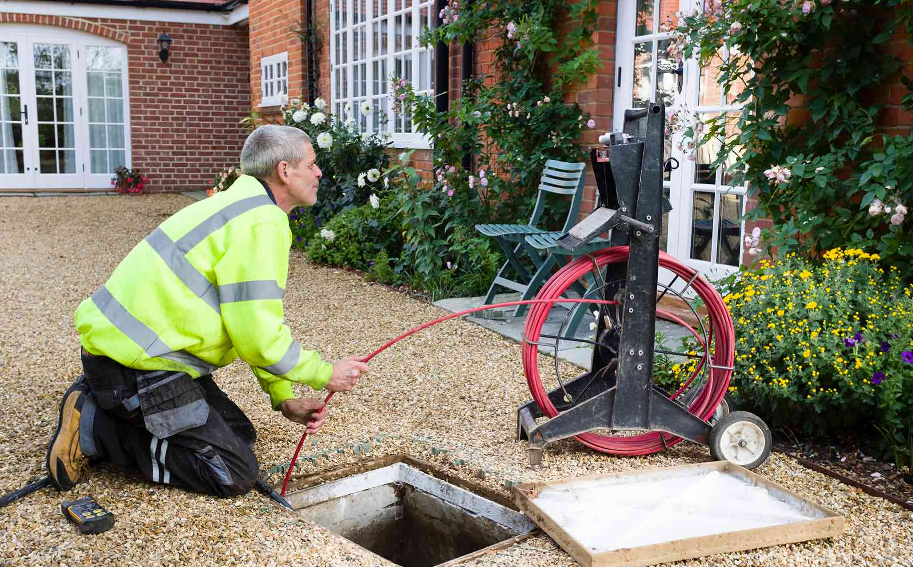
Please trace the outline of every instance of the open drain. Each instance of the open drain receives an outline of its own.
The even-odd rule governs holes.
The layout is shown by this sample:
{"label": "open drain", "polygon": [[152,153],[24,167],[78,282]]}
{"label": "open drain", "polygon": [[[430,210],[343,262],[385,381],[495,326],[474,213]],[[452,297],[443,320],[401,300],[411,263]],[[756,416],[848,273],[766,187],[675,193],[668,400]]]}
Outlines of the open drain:
{"label": "open drain", "polygon": [[360,472],[350,466],[347,470],[356,474],[325,482],[335,476],[331,473],[313,478],[317,482],[324,482],[287,495],[287,500],[301,516],[403,567],[428,567],[452,561],[456,563],[465,556],[530,532],[535,528],[526,516],[506,506],[468,490],[469,484],[461,481],[462,487],[443,481],[419,469],[429,469],[410,459],[401,458],[391,464],[389,458],[362,466]]}

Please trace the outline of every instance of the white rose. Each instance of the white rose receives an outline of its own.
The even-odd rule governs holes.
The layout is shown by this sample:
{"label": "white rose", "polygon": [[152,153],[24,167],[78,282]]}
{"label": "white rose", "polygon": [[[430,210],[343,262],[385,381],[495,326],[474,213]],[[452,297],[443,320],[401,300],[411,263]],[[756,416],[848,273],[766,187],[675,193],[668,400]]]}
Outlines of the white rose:
{"label": "white rose", "polygon": [[317,112],[311,116],[310,121],[313,125],[319,125],[323,123],[326,119],[326,115],[321,112]]}
{"label": "white rose", "polygon": [[303,111],[299,110],[294,112],[292,117],[294,122],[298,123],[302,122],[307,118],[307,114]]}
{"label": "white rose", "polygon": [[384,187],[387,188],[389,187],[389,179],[388,177],[384,177],[383,184],[384,182]]}
{"label": "white rose", "polygon": [[346,102],[344,106],[344,111],[346,115],[351,115],[352,111],[352,106],[350,102]]}
{"label": "white rose", "polygon": [[367,173],[367,177],[368,181],[372,182],[372,183],[377,181],[380,177],[380,171],[375,168],[371,168]]}
{"label": "white rose", "polygon": [[362,142],[368,142],[371,138],[372,136],[373,135],[367,132],[363,132],[360,136]]}
{"label": "white rose", "polygon": [[376,194],[372,194],[369,198],[369,201],[371,205],[374,209],[378,209],[379,205],[379,199]]}
{"label": "white rose", "polygon": [[391,139],[392,139],[392,134],[389,132],[385,131],[382,135],[383,140],[388,141]]}
{"label": "white rose", "polygon": [[373,111],[371,104],[367,101],[363,101],[360,106],[360,109],[363,115],[371,115]]}
{"label": "white rose", "polygon": [[906,215],[908,211],[906,207],[904,205],[900,204],[895,207],[895,213],[902,215]]}
{"label": "white rose", "polygon": [[357,124],[355,120],[356,119],[350,118],[345,121],[345,125],[348,129],[353,130],[355,130]]}
{"label": "white rose", "polygon": [[333,139],[331,135],[327,132],[323,132],[317,136],[317,143],[319,147],[323,149],[327,149],[331,147],[333,143]]}
{"label": "white rose", "polygon": [[298,105],[301,103],[300,99],[296,98],[295,98],[291,100],[291,104],[294,105]]}
{"label": "white rose", "polygon": [[325,100],[321,98],[317,98],[314,102],[314,106],[320,110],[324,110],[326,108],[327,104]]}
{"label": "white rose", "polygon": [[364,187],[366,184],[365,180],[366,174],[364,173],[360,173],[357,179],[357,183],[359,187]]}
{"label": "white rose", "polygon": [[326,240],[329,241],[333,241],[335,238],[335,234],[332,230],[326,229],[322,229],[320,233],[321,237]]}

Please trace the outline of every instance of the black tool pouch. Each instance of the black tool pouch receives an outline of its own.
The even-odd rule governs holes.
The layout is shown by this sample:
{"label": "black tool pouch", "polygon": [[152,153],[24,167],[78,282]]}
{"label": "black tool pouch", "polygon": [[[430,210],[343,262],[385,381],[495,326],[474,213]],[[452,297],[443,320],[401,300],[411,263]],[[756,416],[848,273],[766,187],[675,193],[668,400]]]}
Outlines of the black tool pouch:
{"label": "black tool pouch", "polygon": [[170,372],[160,371],[137,376],[137,396],[147,430],[158,438],[163,439],[191,428],[201,426],[206,423],[209,413],[209,406],[205,399],[204,392],[191,376],[182,372]]}

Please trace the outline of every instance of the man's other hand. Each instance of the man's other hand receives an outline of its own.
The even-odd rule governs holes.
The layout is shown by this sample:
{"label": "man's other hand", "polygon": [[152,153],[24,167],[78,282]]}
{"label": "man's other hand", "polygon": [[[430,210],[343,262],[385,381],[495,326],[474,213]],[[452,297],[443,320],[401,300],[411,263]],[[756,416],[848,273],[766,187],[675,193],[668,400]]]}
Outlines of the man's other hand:
{"label": "man's other hand", "polygon": [[349,391],[354,388],[361,374],[370,372],[368,366],[363,362],[364,357],[358,356],[355,356],[340,360],[333,364],[333,372],[330,380],[326,387],[327,390],[334,392]]}
{"label": "man's other hand", "polygon": [[318,411],[324,403],[324,399],[298,398],[285,400],[280,406],[280,410],[284,416],[291,421],[306,425],[306,433],[310,435],[316,433],[323,425],[328,415],[328,408],[324,408],[323,411]]}

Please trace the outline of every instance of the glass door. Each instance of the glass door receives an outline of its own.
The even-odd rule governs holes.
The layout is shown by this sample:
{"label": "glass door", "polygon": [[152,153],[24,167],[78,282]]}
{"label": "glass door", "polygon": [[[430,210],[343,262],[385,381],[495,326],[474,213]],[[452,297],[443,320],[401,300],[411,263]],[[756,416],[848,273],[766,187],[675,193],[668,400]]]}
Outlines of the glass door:
{"label": "glass door", "polygon": [[[616,54],[616,83],[614,101],[614,129],[622,130],[624,109],[645,107],[650,101],[662,101],[668,106],[681,105],[703,118],[735,110],[722,97],[713,68],[701,69],[695,60],[678,63],[668,52],[671,42],[670,29],[677,24],[675,13],[697,10],[701,3],[694,0],[619,0]],[[724,276],[737,269],[741,259],[740,244],[743,226],[739,218],[744,210],[745,187],[732,187],[726,171],[709,171],[709,165],[716,157],[719,145],[707,144],[688,156],[680,149],[674,134],[667,133],[664,150],[664,158],[674,158],[679,169],[664,173],[663,190],[674,210],[663,217],[661,249],[713,279]],[[669,283],[672,279],[671,273],[661,270],[660,283]]]}
{"label": "glass door", "polygon": [[76,107],[74,103],[78,77],[74,71],[76,48],[75,41],[65,42],[58,40],[48,42],[32,40],[30,52],[35,91],[35,107],[34,117],[28,127],[32,129],[32,139],[37,142],[30,148],[37,167],[34,184],[35,188],[75,188],[84,186],[82,166],[77,161]]}
{"label": "glass door", "polygon": [[27,122],[23,100],[23,77],[20,57],[23,52],[23,42],[0,40],[0,188],[22,188],[31,187],[31,172],[27,170],[24,134],[24,127]]}

